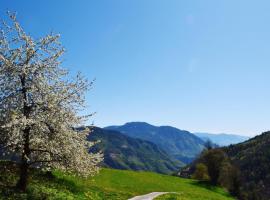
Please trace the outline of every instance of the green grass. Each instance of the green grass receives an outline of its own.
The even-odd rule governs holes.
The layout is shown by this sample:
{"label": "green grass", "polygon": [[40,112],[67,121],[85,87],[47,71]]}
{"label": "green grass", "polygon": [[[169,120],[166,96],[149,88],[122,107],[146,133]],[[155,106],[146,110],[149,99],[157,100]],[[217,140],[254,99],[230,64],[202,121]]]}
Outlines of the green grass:
{"label": "green grass", "polygon": [[[126,199],[137,195],[146,194],[154,191],[163,192],[181,192],[182,196],[189,200],[199,200],[203,199],[212,200],[227,200],[234,199],[227,194],[223,189],[202,184],[194,180],[186,179],[164,175],[148,172],[139,172],[119,170],[107,169],[103,169],[98,175],[91,179],[83,180],[81,178],[79,182],[77,178],[62,176],[62,174],[57,174],[57,176],[70,181],[77,181],[77,184],[85,188],[90,188],[97,192],[97,195],[101,195],[102,198],[108,197],[106,195],[110,194],[114,196],[110,197],[112,200],[115,196],[117,199]],[[100,193],[104,192],[105,196],[100,194]]]}
{"label": "green grass", "polygon": [[92,178],[84,179],[72,176],[68,176],[60,172],[54,172],[54,176],[50,176],[37,172],[32,173],[31,179],[31,183],[26,194],[14,193],[14,189],[3,185],[7,182],[12,185],[16,182],[16,177],[13,172],[12,174],[4,173],[8,177],[3,177],[3,173],[1,173],[2,178],[0,180],[0,192],[1,196],[0,199],[29,199],[33,200],[44,199],[66,199],[71,200],[76,199],[81,200],[85,199],[94,200],[126,200],[131,197],[156,191],[161,192],[181,192],[180,200],[229,200],[233,199],[223,190],[219,188],[203,185],[196,181],[147,172],[138,172],[108,169],[102,169],[98,175]]}
{"label": "green grass", "polygon": [[189,199],[185,197],[181,194],[166,194],[162,195],[154,199],[155,200],[187,200]]}

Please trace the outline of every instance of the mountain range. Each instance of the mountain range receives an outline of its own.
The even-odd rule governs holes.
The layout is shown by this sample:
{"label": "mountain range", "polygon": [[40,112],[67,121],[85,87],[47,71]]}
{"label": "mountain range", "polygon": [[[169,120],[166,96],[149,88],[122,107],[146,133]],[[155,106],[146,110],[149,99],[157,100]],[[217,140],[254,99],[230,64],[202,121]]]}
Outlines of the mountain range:
{"label": "mountain range", "polygon": [[209,140],[214,143],[218,145],[219,146],[228,146],[228,145],[240,143],[245,141],[249,139],[249,137],[245,136],[238,135],[234,134],[227,134],[223,133],[219,134],[203,133],[192,133],[195,135],[199,137],[203,140],[205,141]]}
{"label": "mountain range", "polygon": [[162,149],[158,146],[151,142],[126,136],[117,131],[108,130],[95,127],[90,127],[92,132],[89,134],[88,139],[90,141],[100,141],[89,151],[94,152],[98,152],[100,151],[104,153],[104,158],[103,165],[111,168],[120,169],[146,171],[151,171],[166,174],[170,174],[176,171],[180,167],[184,165],[184,164],[176,160],[169,155]]}
{"label": "mountain range", "polygon": [[125,135],[134,138],[140,139],[151,142],[155,144],[162,149],[166,151],[166,153],[175,159],[185,163],[189,163],[197,157],[204,148],[205,141],[191,133],[187,131],[177,129],[177,128],[169,126],[154,126],[150,124],[143,122],[131,122],[125,124],[121,126],[113,126],[105,127],[106,130],[112,130],[120,132]]}

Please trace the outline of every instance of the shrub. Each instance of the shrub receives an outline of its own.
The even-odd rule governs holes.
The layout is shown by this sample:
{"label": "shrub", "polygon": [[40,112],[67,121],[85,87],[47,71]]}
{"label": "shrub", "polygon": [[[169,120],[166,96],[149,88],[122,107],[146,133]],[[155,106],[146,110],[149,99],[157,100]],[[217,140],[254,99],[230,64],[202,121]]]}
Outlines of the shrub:
{"label": "shrub", "polygon": [[192,178],[203,181],[209,181],[210,177],[209,179],[208,169],[206,165],[202,163],[199,163],[196,165],[196,169],[192,177]]}

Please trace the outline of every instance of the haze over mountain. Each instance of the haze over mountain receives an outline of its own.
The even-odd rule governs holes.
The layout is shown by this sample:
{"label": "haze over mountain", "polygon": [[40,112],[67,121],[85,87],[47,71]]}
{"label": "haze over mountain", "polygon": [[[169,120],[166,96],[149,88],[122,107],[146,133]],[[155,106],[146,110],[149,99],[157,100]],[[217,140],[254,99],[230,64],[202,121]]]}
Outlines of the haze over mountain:
{"label": "haze over mountain", "polygon": [[209,140],[216,144],[220,146],[227,146],[231,144],[235,144],[243,142],[249,139],[249,137],[245,136],[238,135],[234,134],[229,134],[223,133],[219,134],[203,133],[192,133],[199,137],[203,140],[205,141]]}
{"label": "haze over mountain", "polygon": [[142,139],[154,143],[167,152],[168,154],[176,159],[185,163],[189,163],[203,150],[205,142],[201,139],[188,131],[180,130],[174,127],[168,126],[154,126],[150,124],[143,122],[130,122],[120,126],[114,126],[104,127],[108,130],[113,130],[121,132],[121,133],[130,137]]}
{"label": "haze over mountain", "polygon": [[175,172],[180,167],[184,164],[174,159],[170,156],[162,149],[158,146],[151,142],[139,139],[129,137],[120,133],[120,132],[102,129],[97,127],[91,127],[92,133],[89,134],[88,139],[91,141],[100,141],[90,150],[94,152],[102,151],[104,154],[104,166],[105,166],[117,169],[138,170],[158,172],[159,173],[169,174]]}

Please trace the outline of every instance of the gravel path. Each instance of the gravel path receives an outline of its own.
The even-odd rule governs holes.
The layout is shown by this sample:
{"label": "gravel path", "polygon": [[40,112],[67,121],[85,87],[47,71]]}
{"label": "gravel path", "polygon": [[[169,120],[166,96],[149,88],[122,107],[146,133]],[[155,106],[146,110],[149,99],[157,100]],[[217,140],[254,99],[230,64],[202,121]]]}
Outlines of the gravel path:
{"label": "gravel path", "polygon": [[164,194],[166,194],[169,192],[154,192],[146,195],[138,196],[137,196],[130,199],[128,200],[152,200],[157,197]]}

